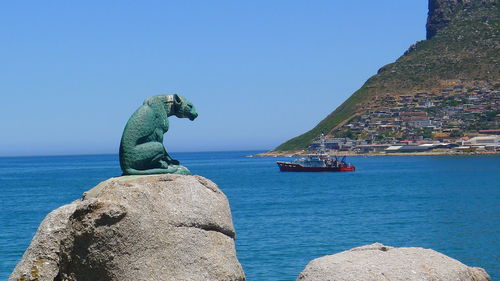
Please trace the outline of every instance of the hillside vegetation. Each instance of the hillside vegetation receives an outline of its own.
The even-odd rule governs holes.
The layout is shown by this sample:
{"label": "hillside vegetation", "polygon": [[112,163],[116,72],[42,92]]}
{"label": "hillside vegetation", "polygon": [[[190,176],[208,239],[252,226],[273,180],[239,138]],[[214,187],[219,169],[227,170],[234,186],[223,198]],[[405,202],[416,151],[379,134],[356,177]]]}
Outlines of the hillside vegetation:
{"label": "hillside vegetation", "polygon": [[[468,85],[497,85],[500,79],[499,59],[500,55],[499,48],[500,23],[499,19],[500,11],[497,1],[487,1],[475,0],[464,4],[460,1],[453,6],[452,13],[448,23],[428,40],[418,42],[410,47],[407,52],[395,62],[384,66],[348,99],[311,130],[284,143],[277,147],[275,151],[288,151],[304,149],[316,138],[322,133],[333,134],[336,129],[352,118],[364,113],[364,108],[369,104],[377,101],[374,97],[389,94],[393,95],[412,94],[419,92],[436,93],[443,89],[458,83]],[[432,11],[428,13],[430,20]]]}

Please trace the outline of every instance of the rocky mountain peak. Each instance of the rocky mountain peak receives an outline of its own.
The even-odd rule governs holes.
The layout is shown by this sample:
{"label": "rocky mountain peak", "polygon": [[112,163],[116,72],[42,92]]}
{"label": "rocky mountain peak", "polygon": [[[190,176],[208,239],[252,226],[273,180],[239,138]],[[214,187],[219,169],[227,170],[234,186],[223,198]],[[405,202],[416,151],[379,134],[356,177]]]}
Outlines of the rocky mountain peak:
{"label": "rocky mountain peak", "polygon": [[486,5],[497,2],[499,0],[429,0],[429,6],[428,17],[426,27],[427,39],[430,39],[434,36],[441,30],[446,27],[456,13],[457,11],[461,10],[470,6],[477,6]]}

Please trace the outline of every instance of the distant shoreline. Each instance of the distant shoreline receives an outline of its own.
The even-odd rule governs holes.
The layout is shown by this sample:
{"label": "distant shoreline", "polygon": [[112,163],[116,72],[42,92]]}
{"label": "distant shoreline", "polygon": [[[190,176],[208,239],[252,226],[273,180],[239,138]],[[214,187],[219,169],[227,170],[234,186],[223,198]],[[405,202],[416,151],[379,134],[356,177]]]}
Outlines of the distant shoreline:
{"label": "distant shoreline", "polygon": [[[500,155],[500,152],[493,152],[489,151],[479,152],[460,152],[442,151],[437,152],[419,152],[397,153],[384,153],[386,152],[378,153],[365,153],[343,152],[334,153],[330,152],[326,153],[330,155],[343,156],[360,156],[364,157],[383,156],[444,156],[462,156],[485,155]],[[247,157],[297,157],[304,156],[309,154],[313,154],[313,152],[304,151],[284,152],[274,152],[271,151],[250,155]]]}

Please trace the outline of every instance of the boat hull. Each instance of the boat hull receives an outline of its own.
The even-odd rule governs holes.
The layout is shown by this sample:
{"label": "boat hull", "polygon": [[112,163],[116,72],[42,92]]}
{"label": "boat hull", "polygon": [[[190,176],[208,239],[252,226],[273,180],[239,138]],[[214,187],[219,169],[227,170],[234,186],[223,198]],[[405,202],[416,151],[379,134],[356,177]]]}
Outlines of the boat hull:
{"label": "boat hull", "polygon": [[288,162],[276,162],[279,167],[280,171],[287,172],[351,172],[355,171],[355,166],[332,167],[305,167],[296,163]]}

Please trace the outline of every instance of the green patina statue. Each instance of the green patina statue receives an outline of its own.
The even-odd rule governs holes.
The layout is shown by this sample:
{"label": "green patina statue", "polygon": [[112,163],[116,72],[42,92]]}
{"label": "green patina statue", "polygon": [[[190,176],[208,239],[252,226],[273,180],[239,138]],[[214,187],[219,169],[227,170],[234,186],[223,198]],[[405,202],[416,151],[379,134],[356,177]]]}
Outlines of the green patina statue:
{"label": "green patina statue", "polygon": [[119,153],[120,165],[124,175],[142,175],[167,173],[186,174],[190,174],[190,171],[176,160],[172,159],[166,150],[163,144],[163,134],[168,131],[169,127],[168,117],[174,115],[180,118],[188,118],[193,121],[198,115],[193,105],[183,97],[176,94],[173,95],[159,95],[150,97],[145,100],[142,106],[135,111],[126,124],[121,140]]}

